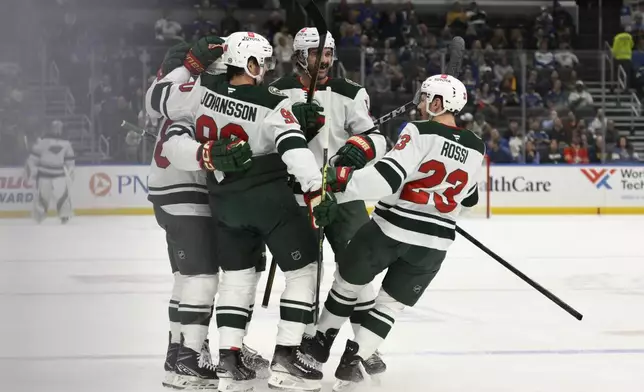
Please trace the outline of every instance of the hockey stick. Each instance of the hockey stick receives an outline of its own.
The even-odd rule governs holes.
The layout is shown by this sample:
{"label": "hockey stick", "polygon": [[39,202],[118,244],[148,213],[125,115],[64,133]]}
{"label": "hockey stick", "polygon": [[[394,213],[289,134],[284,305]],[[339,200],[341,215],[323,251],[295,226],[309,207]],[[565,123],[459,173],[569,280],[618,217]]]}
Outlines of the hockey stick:
{"label": "hockey stick", "polygon": [[571,315],[578,320],[582,320],[583,315],[559,298],[554,294],[533,280],[499,256],[457,225],[456,227],[456,231],[465,238],[485,253],[501,264],[525,282],[545,296]]}
{"label": "hockey stick", "polygon": [[158,136],[146,129],[140,127],[136,125],[124,120],[123,122],[122,120],[121,127],[123,128],[129,132],[133,132],[142,137],[146,135],[155,138]]}
{"label": "hockey stick", "polygon": [[[450,56],[449,63],[446,69],[446,74],[453,76],[458,78],[460,74],[465,50],[465,45],[464,41],[461,37],[457,36],[452,39],[450,46]],[[382,116],[374,121],[374,126],[377,127],[404,113],[416,107],[420,101],[420,90],[418,90],[415,95],[413,100],[401,106]]]}
{"label": "hockey stick", "polygon": [[[300,2],[306,13],[311,19],[319,34],[319,40],[316,61],[314,69],[309,78],[311,78],[307,96],[307,103],[312,103],[317,85],[319,72],[328,30],[326,23],[322,14],[313,0],[304,1],[305,3]],[[322,226],[318,232],[319,248],[318,255],[317,278],[314,309],[314,322],[317,323],[322,270],[323,247],[324,235]],[[262,302],[262,307],[267,308],[270,298],[277,265],[274,256],[271,261],[264,294]],[[323,159],[325,163],[323,167],[323,176],[321,200],[323,201],[325,196],[326,182],[326,170],[328,158],[328,139],[323,152]]]}

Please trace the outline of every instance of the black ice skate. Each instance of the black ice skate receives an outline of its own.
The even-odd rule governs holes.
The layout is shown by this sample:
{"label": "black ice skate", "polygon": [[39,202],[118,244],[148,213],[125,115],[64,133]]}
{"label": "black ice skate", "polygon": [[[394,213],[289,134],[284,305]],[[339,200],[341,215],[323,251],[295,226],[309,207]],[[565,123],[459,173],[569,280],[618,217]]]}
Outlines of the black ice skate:
{"label": "black ice skate", "polygon": [[322,364],[327,362],[329,358],[332,345],[338,333],[338,329],[329,329],[326,333],[316,332],[316,336],[304,335],[300,348],[301,352],[309,356],[309,360],[316,362],[316,369],[321,370]]}
{"label": "black ice skate", "polygon": [[220,380],[219,391],[224,392],[248,392],[253,391],[252,380],[256,379],[256,372],[252,369],[248,368],[243,362],[240,349],[219,349],[219,363],[217,367],[217,374]]}
{"label": "black ice skate", "polygon": [[191,390],[195,389],[206,390],[216,390],[218,386],[219,382],[216,371],[211,358],[208,341],[206,340],[200,354],[187,347],[183,346],[179,349],[174,370],[176,375],[171,387],[182,390]]}
{"label": "black ice skate", "polygon": [[270,363],[267,359],[263,358],[257,351],[251,348],[244,343],[241,350],[241,359],[243,364],[250,369],[255,370],[257,379],[267,379],[270,375],[270,368],[269,370]]}
{"label": "black ice skate", "polygon": [[363,359],[357,355],[359,346],[355,341],[348,340],[346,347],[335,373],[336,381],[333,387],[333,392],[346,392],[353,391],[358,385],[360,383],[364,381],[364,376],[362,366]]}
{"label": "black ice skate", "polygon": [[175,375],[174,369],[176,362],[178,352],[181,346],[179,343],[171,343],[171,336],[169,336],[169,340],[164,367],[165,373],[165,377],[162,383],[164,387],[172,388]]}
{"label": "black ice skate", "polygon": [[362,364],[366,372],[370,377],[373,384],[380,385],[380,376],[386,371],[387,367],[382,358],[380,353],[377,351],[365,360],[362,361]]}
{"label": "black ice skate", "polygon": [[321,389],[322,372],[316,369],[317,365],[316,361],[311,361],[310,357],[302,352],[297,346],[285,346],[277,345],[271,365],[271,375],[268,382],[268,388],[286,391],[300,391],[315,392]]}
{"label": "black ice skate", "polygon": [[61,223],[62,224],[64,225],[67,224],[70,218],[68,217],[62,217],[61,219],[60,217]]}

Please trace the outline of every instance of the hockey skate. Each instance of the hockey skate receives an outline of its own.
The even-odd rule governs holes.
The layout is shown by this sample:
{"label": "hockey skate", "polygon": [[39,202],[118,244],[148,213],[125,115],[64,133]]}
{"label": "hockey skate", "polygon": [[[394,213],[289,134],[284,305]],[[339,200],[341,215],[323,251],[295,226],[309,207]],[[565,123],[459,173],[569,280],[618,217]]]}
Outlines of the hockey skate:
{"label": "hockey skate", "polygon": [[267,379],[270,375],[270,368],[269,370],[270,363],[267,359],[263,358],[257,351],[251,348],[244,343],[241,350],[241,358],[242,362],[246,367],[255,371],[257,379]]}
{"label": "hockey skate", "polygon": [[354,391],[364,380],[364,368],[362,364],[363,360],[357,354],[359,346],[356,342],[349,340],[348,339],[346,347],[335,373],[336,381],[333,387],[333,392],[347,392]]}
{"label": "hockey skate", "polygon": [[241,351],[240,349],[219,349],[219,363],[217,367],[217,374],[220,380],[219,387],[219,391],[224,392],[252,392],[254,389],[252,382],[256,377],[256,372],[252,369],[248,368],[243,362]]}
{"label": "hockey skate", "polygon": [[366,372],[371,379],[371,383],[378,387],[381,383],[381,375],[386,371],[387,367],[382,358],[380,353],[377,351],[365,360],[362,360],[362,364]]}
{"label": "hockey skate", "polygon": [[206,340],[200,353],[197,352],[187,347],[183,346],[179,349],[174,370],[175,374],[174,380],[171,388],[183,390],[216,390],[219,383],[215,367],[212,362],[208,341]]}
{"label": "hockey skate", "polygon": [[168,388],[172,388],[174,379],[176,375],[174,369],[176,363],[177,357],[178,352],[181,346],[179,343],[172,343],[169,336],[169,341],[164,365],[165,375],[162,385]]}
{"label": "hockey skate", "polygon": [[322,364],[327,362],[330,355],[330,351],[334,341],[337,336],[338,330],[336,329],[330,329],[324,334],[318,331],[315,336],[304,335],[300,348],[300,351],[304,354],[308,356],[308,362],[315,363],[316,369],[321,371]]}
{"label": "hockey skate", "polygon": [[311,361],[309,355],[304,354],[297,346],[285,346],[277,345],[271,365],[271,375],[268,382],[268,388],[286,391],[299,391],[316,392],[321,389],[321,382],[323,375],[321,371],[317,370],[317,362]]}

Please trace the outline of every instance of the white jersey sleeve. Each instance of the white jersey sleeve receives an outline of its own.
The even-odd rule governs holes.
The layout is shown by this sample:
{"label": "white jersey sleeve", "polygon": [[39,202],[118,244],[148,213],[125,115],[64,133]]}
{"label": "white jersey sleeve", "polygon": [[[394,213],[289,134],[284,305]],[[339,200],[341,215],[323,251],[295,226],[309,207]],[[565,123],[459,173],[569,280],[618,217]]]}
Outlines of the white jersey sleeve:
{"label": "white jersey sleeve", "polygon": [[183,121],[176,122],[169,126],[162,142],[163,143],[162,156],[166,157],[173,166],[180,170],[191,171],[201,170],[197,154],[199,148],[202,144],[195,140],[195,127],[188,122]]}
{"label": "white jersey sleeve", "polygon": [[397,193],[409,174],[415,172],[430,148],[424,144],[428,143],[427,138],[421,138],[417,128],[414,124],[408,123],[402,131],[396,146],[374,165],[355,171],[352,176],[343,195],[340,199],[344,202],[355,200],[378,200],[387,196]]}
{"label": "white jersey sleeve", "polygon": [[300,127],[292,113],[292,104],[290,99],[284,99],[280,103],[264,120],[265,126],[271,131],[266,133],[272,136],[278,153],[280,154],[282,161],[286,164],[289,174],[293,175],[301,185],[303,192],[319,190],[322,183],[322,176],[316,162],[314,155],[308,148],[306,139]]}
{"label": "white jersey sleeve", "polygon": [[190,72],[182,66],[172,71],[162,79],[153,83],[146,93],[146,108],[148,115],[154,118],[164,117],[171,120],[186,120],[190,122],[194,121],[194,114],[199,106],[201,99],[202,90],[199,77],[195,82],[190,82]]}
{"label": "white jersey sleeve", "polygon": [[351,104],[346,107],[346,128],[355,135],[360,134],[364,134],[370,138],[374,143],[376,155],[374,160],[378,160],[384,156],[386,152],[387,146],[386,138],[379,131],[374,125],[370,112],[370,98],[365,89],[361,88],[356,95]]}
{"label": "white jersey sleeve", "polygon": [[27,165],[30,171],[30,176],[37,172],[39,176],[51,177],[65,176],[65,169],[72,173],[75,163],[74,151],[70,142],[56,137],[47,136],[37,141],[33,147]]}

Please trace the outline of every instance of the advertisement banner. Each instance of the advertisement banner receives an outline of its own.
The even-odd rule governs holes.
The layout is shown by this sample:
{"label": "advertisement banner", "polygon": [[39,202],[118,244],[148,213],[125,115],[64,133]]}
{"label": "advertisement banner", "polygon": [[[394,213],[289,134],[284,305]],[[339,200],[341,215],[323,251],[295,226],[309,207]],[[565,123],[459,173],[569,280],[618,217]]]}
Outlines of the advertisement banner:
{"label": "advertisement banner", "polygon": [[[489,181],[478,184],[482,195],[489,186],[490,192],[490,203],[492,214],[608,214],[620,213],[629,214],[644,213],[644,166],[542,165],[491,165]],[[152,214],[152,209],[147,197],[148,192],[147,177],[149,169],[146,165],[124,166],[80,166],[75,169],[71,195],[73,207],[77,215],[130,214]],[[34,198],[36,184],[23,178],[24,172],[22,168],[0,168],[0,217],[14,217],[29,216]],[[56,202],[51,201],[50,212]]]}

